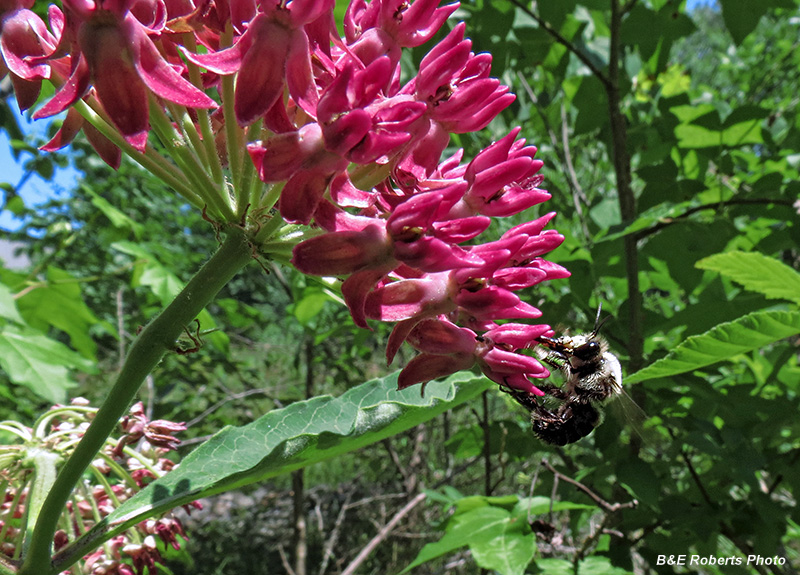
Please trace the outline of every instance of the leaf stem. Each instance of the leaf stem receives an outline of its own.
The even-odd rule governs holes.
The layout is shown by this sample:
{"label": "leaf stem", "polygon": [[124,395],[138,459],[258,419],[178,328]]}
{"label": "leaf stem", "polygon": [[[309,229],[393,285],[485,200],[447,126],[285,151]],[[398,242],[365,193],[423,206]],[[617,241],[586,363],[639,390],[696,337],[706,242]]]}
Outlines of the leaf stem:
{"label": "leaf stem", "polygon": [[[169,306],[144,328],[130,349],[123,368],[116,381],[80,443],[59,473],[44,503],[19,575],[45,575],[55,573],[50,557],[53,538],[59,517],[73,489],[132,401],[142,382],[170,349],[182,332],[216,295],[252,258],[252,249],[243,232],[233,227],[217,252],[209,259]],[[62,565],[58,568],[62,570],[67,566]]]}

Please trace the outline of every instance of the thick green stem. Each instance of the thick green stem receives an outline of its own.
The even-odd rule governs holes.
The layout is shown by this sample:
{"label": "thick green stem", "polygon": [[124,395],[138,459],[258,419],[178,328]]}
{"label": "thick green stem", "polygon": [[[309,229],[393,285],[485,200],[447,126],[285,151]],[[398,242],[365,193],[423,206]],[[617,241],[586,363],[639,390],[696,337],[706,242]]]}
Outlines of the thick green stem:
{"label": "thick green stem", "polygon": [[192,279],[168,307],[143,329],[130,349],[118,378],[75,451],[60,471],[43,505],[19,575],[46,575],[54,572],[50,557],[53,538],[59,517],[74,487],[116,426],[121,416],[126,412],[141,384],[168,351],[172,349],[181,333],[215,296],[252,258],[252,248],[241,231],[233,229],[218,250]]}
{"label": "thick green stem", "polygon": [[28,543],[31,532],[40,515],[45,497],[51,491],[57,475],[57,466],[61,459],[57,453],[37,447],[33,447],[28,450],[27,457],[32,463],[34,467],[34,479],[30,489],[28,500],[26,533],[24,546]]}

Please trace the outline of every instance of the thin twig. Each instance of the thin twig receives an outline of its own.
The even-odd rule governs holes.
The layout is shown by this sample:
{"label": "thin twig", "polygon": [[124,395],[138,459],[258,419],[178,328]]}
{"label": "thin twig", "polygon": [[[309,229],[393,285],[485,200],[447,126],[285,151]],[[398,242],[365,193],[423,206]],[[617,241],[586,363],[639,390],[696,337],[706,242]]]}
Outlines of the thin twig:
{"label": "thin twig", "polygon": [[286,571],[288,575],[296,575],[292,567],[291,566],[287,556],[286,555],[284,550],[283,545],[279,545],[278,550],[281,560],[282,564]]}
{"label": "thin twig", "polygon": [[738,198],[696,206],[689,208],[684,212],[674,217],[664,219],[651,227],[636,233],[636,239],[640,240],[654,234],[671,225],[678,223],[687,218],[695,213],[708,210],[715,212],[726,206],[733,205],[776,205],[788,207],[793,210],[793,202],[789,200],[774,199],[766,198]]}
{"label": "thin twig", "polygon": [[402,477],[405,485],[409,478],[408,472],[406,468],[400,460],[399,456],[396,451],[393,447],[389,438],[388,438],[381,441],[382,446],[384,447],[393,463]]}
{"label": "thin twig", "polygon": [[486,391],[482,392],[483,415],[481,422],[481,427],[483,431],[484,447],[483,451],[484,461],[484,490],[486,496],[490,496],[492,492],[491,477],[492,469],[490,443],[490,429],[488,415],[488,395]]}
{"label": "thin twig", "polygon": [[[541,106],[534,106],[549,136],[552,148],[559,160],[559,165],[572,164],[567,141],[567,130],[566,119],[564,115],[565,109],[562,104],[562,138],[565,144],[559,144],[558,136],[552,127],[546,114],[542,112]],[[566,180],[571,192],[584,236],[587,242],[591,242],[591,235],[588,229],[582,207],[578,197],[588,204],[585,194],[578,183],[576,175],[573,168],[566,175]],[[521,72],[517,72],[517,77],[526,93],[534,104],[538,104],[538,99],[528,81]]]}
{"label": "thin twig", "polygon": [[[577,549],[573,557],[573,569],[577,572],[580,561],[587,555],[589,551],[596,543],[599,538],[606,530],[606,528],[613,515],[612,513],[605,513],[599,526],[584,539],[579,549]],[[620,533],[621,538],[625,536]]]}
{"label": "thin twig", "polygon": [[626,508],[633,508],[638,505],[638,501],[634,500],[626,503],[610,503],[606,501],[583,484],[559,472],[544,458],[541,464],[550,471],[558,479],[560,479],[576,487],[585,493],[604,510],[610,513]]}
{"label": "thin twig", "polygon": [[361,499],[353,503],[350,503],[346,506],[348,510],[361,506],[389,499],[394,499],[403,498],[407,497],[408,493],[399,493],[395,494],[388,494],[373,496]]}
{"label": "thin twig", "polygon": [[324,575],[330,560],[333,555],[333,549],[338,539],[340,531],[342,525],[352,497],[353,490],[347,492],[345,500],[340,509],[333,527],[324,545],[323,552],[323,556],[318,573],[318,575]]}
{"label": "thin twig", "polygon": [[572,190],[573,203],[585,237],[591,238],[583,211],[582,204],[588,204],[588,200],[579,182],[572,160],[569,142],[569,135],[568,124],[566,114],[566,108],[562,100],[560,109],[561,119],[561,144],[563,149],[563,153]]}
{"label": "thin twig", "polygon": [[228,402],[240,399],[257,394],[268,394],[267,390],[263,389],[252,389],[241,392],[232,394],[208,408],[203,412],[185,424],[187,428],[193,426]]}
{"label": "thin twig", "polygon": [[426,493],[419,493],[413,498],[391,518],[359,553],[340,575],[353,575],[358,568],[378,545],[389,535],[394,527],[409,513],[420,503],[426,499]]}
{"label": "thin twig", "polygon": [[145,384],[147,391],[147,402],[145,410],[145,414],[148,420],[152,420],[153,418],[155,399],[156,392],[155,391],[155,386],[154,377],[152,373],[145,378]]}

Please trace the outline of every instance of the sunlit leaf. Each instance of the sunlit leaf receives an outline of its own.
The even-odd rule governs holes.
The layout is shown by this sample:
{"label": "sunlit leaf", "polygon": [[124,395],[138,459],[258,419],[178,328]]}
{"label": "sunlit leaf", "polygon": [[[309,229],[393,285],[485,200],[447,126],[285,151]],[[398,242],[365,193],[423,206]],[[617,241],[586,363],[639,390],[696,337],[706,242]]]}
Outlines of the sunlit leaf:
{"label": "sunlit leaf", "polygon": [[502,524],[502,531],[494,537],[483,537],[471,542],[470,549],[478,565],[485,569],[493,570],[503,575],[523,575],[534,556],[537,550],[536,536],[525,521],[518,517],[509,519]]}
{"label": "sunlit leaf", "polygon": [[3,284],[0,284],[0,317],[19,323],[23,323],[23,319],[20,315],[14,300],[11,290]]}
{"label": "sunlit leaf", "polygon": [[784,338],[800,333],[800,312],[794,312],[768,310],[749,314],[733,321],[721,324],[702,334],[687,338],[666,356],[647,367],[627,377],[626,383],[636,383],[652,379],[666,377],[698,369],[764,346]]}
{"label": "sunlit leaf", "polygon": [[447,527],[445,533],[439,541],[425,545],[414,560],[400,573],[406,573],[418,566],[462,547],[483,541],[492,540],[503,536],[506,526],[512,519],[511,513],[498,507],[488,506],[482,506],[452,518]]}
{"label": "sunlit leaf", "polygon": [[544,573],[548,575],[574,575],[574,569],[571,562],[563,559],[549,558],[539,559],[536,562],[537,567]]}
{"label": "sunlit leaf", "polygon": [[714,130],[694,124],[681,124],[675,128],[675,135],[678,139],[680,148],[696,149],[722,146],[727,147],[735,147],[747,144],[759,144],[763,142],[760,120],[745,121],[720,130]]}
{"label": "sunlit leaf", "polygon": [[38,395],[52,402],[65,402],[67,390],[75,385],[69,374],[70,369],[77,369],[87,372],[94,372],[95,365],[59,342],[28,328],[22,329],[12,326],[5,326],[0,332],[0,366],[13,382],[28,387]]}
{"label": "sunlit leaf", "polygon": [[790,267],[777,260],[756,252],[726,252],[702,259],[695,264],[697,268],[715,271],[742,285],[745,289],[763,294],[766,298],[777,299],[786,299],[800,304],[800,274]]}
{"label": "sunlit leaf", "polygon": [[611,564],[610,560],[606,557],[595,555],[586,558],[580,562],[578,569],[578,575],[632,575],[632,572],[626,570],[615,566]]}
{"label": "sunlit leaf", "polygon": [[293,307],[293,312],[295,317],[301,325],[308,325],[322,310],[326,302],[331,301],[331,298],[326,294],[324,290],[315,287],[305,290],[302,296]]}
{"label": "sunlit leaf", "polygon": [[81,185],[81,189],[91,197],[92,204],[100,210],[110,221],[114,227],[127,229],[131,230],[137,239],[140,239],[144,229],[143,225],[135,221],[123,213],[89,187],[85,185]]}
{"label": "sunlit leaf", "polygon": [[[46,332],[50,326],[69,334],[71,346],[88,358],[94,358],[96,345],[89,332],[90,328],[100,323],[96,316],[83,301],[79,279],[65,271],[50,266],[47,271],[45,283],[29,291],[17,300],[18,309],[28,324],[42,332]],[[103,324],[107,331],[113,332],[113,327]]]}
{"label": "sunlit leaf", "polygon": [[560,500],[561,501],[552,501],[549,497],[541,496],[519,498],[516,507],[516,512],[533,517],[545,514],[551,511],[580,510],[587,510],[596,509],[596,506],[592,505]]}

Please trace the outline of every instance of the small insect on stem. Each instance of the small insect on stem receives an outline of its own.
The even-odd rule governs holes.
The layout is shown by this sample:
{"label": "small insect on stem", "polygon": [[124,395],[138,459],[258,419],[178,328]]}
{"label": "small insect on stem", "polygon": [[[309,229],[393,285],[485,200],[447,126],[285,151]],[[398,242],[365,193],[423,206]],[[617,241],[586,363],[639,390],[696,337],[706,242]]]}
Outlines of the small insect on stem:
{"label": "small insect on stem", "polygon": [[176,345],[173,349],[178,355],[190,355],[199,351],[204,344],[204,342],[201,336],[217,331],[218,328],[200,331],[200,323],[198,319],[194,320],[196,326],[194,334],[193,334],[186,325],[184,329],[185,334],[192,343],[191,347],[186,348]]}

